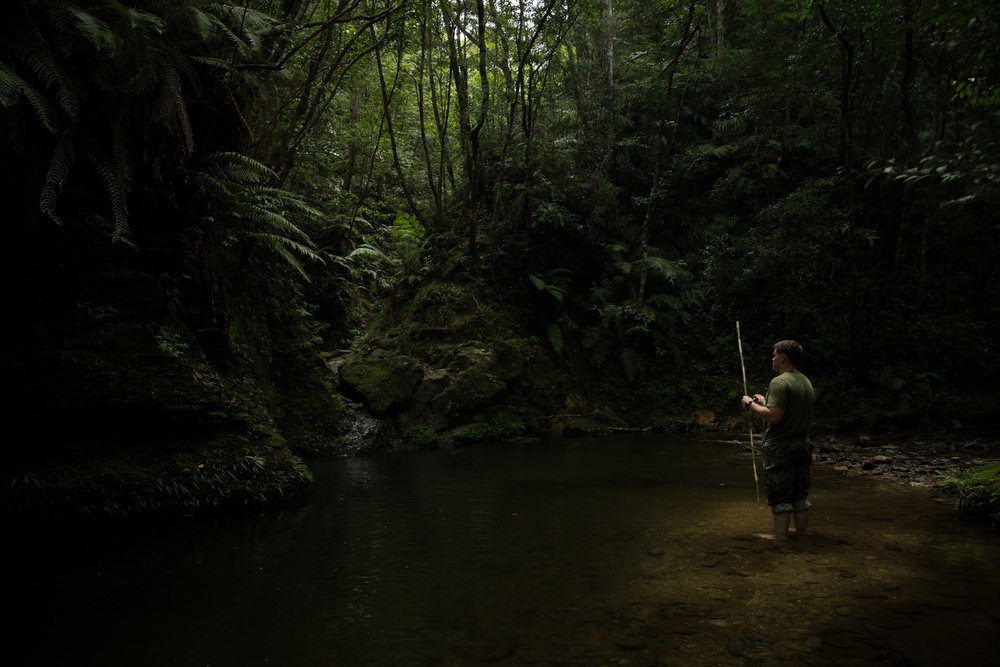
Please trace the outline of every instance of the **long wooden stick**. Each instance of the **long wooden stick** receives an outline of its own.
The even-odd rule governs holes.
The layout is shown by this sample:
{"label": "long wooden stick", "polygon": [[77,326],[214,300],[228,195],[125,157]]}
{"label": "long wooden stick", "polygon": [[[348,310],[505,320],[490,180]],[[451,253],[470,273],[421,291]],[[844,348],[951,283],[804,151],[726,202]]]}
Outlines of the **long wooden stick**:
{"label": "long wooden stick", "polygon": [[[760,502],[760,496],[759,481],[756,466],[752,423],[752,419],[748,413],[748,426],[751,457],[753,469],[757,502]],[[738,343],[743,381],[744,394],[748,396],[747,382],[739,321],[737,321],[736,326]]]}

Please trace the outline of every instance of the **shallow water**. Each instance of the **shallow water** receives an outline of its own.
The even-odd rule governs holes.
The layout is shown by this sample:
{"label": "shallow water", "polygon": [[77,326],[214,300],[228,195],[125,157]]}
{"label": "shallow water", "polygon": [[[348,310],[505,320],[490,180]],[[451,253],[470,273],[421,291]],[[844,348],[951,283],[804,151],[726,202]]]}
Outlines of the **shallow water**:
{"label": "shallow water", "polygon": [[289,506],[250,515],[103,531],[99,534],[14,543],[15,567],[8,587],[17,617],[8,627],[15,664],[146,665],[460,666],[465,665],[850,665],[855,664],[992,665],[1000,645],[1000,541],[995,530],[956,521],[952,502],[924,490],[841,476],[829,468],[815,467],[810,543],[778,547],[751,536],[770,527],[770,515],[756,494],[752,465],[738,443],[645,434],[475,446],[453,451],[404,452],[365,458],[338,458],[312,463],[316,479],[308,497]]}

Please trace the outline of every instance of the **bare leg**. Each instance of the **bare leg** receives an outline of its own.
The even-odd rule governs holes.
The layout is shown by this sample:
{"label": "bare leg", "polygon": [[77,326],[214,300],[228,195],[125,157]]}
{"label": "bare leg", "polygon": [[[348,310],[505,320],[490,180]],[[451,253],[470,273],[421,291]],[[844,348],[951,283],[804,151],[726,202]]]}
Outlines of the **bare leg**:
{"label": "bare leg", "polygon": [[788,532],[792,517],[792,512],[781,512],[773,515],[774,531],[774,540],[784,540],[788,538]]}
{"label": "bare leg", "polygon": [[808,508],[806,509],[794,512],[793,516],[795,529],[795,536],[799,541],[803,541],[807,538],[808,522]]}
{"label": "bare leg", "polygon": [[774,533],[770,535],[762,533],[759,537],[776,541],[786,541],[788,538],[788,532],[792,517],[792,512],[773,513]]}

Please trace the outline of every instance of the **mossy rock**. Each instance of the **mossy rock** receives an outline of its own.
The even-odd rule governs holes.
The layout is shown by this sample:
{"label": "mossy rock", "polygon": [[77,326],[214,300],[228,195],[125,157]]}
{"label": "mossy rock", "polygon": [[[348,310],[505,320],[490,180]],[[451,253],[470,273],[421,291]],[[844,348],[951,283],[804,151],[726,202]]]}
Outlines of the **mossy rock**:
{"label": "mossy rock", "polygon": [[494,441],[517,437],[524,435],[526,431],[524,424],[518,419],[496,419],[485,422],[479,422],[462,425],[450,430],[447,434],[447,439],[456,445],[469,444],[476,442]]}
{"label": "mossy rock", "polygon": [[506,385],[490,372],[482,368],[473,366],[455,375],[451,386],[443,393],[455,412],[470,414],[479,409],[497,403],[506,389]]}
{"label": "mossy rock", "polygon": [[461,346],[454,351],[454,355],[447,366],[449,370],[460,372],[473,367],[477,367],[489,371],[501,381],[509,381],[519,377],[524,373],[525,357],[522,349],[524,341],[501,341],[487,342],[475,341]]}
{"label": "mossy rock", "polygon": [[406,430],[403,435],[403,440],[410,446],[414,448],[421,449],[433,448],[438,444],[438,436],[434,429],[429,426],[422,424],[418,424]]}
{"label": "mossy rock", "polygon": [[508,341],[498,341],[495,345],[494,362],[492,370],[500,380],[508,381],[521,377],[524,372],[528,357],[531,353],[533,346],[532,342],[525,339]]}
{"label": "mossy rock", "polygon": [[424,376],[422,365],[415,359],[405,356],[377,357],[369,356],[364,358],[348,359],[339,369],[342,384],[346,386],[348,392],[360,398],[374,416],[381,417],[411,401]]}
{"label": "mossy rock", "polygon": [[583,436],[602,435],[609,435],[613,430],[608,426],[591,419],[581,418],[571,418],[564,423],[561,430],[564,435],[579,435]]}

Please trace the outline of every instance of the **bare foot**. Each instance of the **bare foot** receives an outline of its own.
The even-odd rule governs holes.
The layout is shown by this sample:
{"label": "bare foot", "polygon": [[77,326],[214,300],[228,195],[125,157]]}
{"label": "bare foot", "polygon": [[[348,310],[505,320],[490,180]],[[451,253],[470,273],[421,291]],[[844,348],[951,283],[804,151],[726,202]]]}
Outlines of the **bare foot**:
{"label": "bare foot", "polygon": [[780,536],[773,534],[757,534],[756,537],[766,540],[778,542],[786,542],[789,538],[786,536]]}

